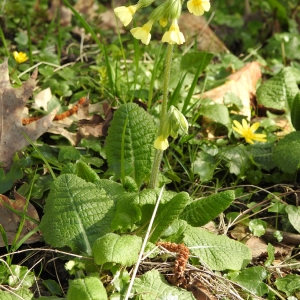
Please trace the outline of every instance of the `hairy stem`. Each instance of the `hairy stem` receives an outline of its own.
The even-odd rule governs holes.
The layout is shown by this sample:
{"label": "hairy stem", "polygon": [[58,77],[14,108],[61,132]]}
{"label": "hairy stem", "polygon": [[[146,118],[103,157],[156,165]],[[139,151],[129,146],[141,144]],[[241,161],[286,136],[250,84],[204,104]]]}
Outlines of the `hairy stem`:
{"label": "hairy stem", "polygon": [[[160,124],[158,132],[158,135],[160,135],[162,131],[162,125],[167,113],[167,109],[168,95],[169,90],[170,74],[172,59],[173,49],[173,45],[169,43],[167,50],[165,64],[164,76],[163,93],[163,98],[162,102],[160,120]],[[155,188],[159,171],[160,164],[162,159],[163,151],[161,150],[156,150],[150,179],[149,188]]]}

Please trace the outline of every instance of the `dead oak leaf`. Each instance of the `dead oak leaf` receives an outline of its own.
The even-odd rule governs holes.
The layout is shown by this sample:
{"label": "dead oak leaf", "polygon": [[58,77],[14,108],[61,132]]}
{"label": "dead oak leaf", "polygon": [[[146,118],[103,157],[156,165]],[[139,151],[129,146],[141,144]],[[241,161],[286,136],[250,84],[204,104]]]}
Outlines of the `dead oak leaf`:
{"label": "dead oak leaf", "polygon": [[[4,195],[0,195],[0,223],[4,229],[9,245],[11,245],[14,241],[16,234],[18,231],[22,218],[25,217],[24,224],[18,240],[22,239],[26,235],[31,231],[35,229],[38,225],[33,220],[39,221],[38,213],[37,212],[32,204],[28,203],[27,210],[25,211],[27,203],[26,199],[17,193],[15,191],[15,200],[11,200]],[[41,236],[37,231],[27,239],[24,243],[27,244],[33,243],[39,241]],[[0,247],[4,247],[5,245],[4,241],[0,237]]]}
{"label": "dead oak leaf", "polygon": [[196,95],[195,97],[200,99],[204,99],[208,98],[213,100],[216,104],[217,103],[223,104],[223,97],[227,92],[231,92],[237,95],[241,99],[243,106],[240,113],[246,116],[250,121],[251,113],[251,97],[256,94],[256,86],[257,82],[261,77],[262,75],[259,64],[258,62],[252,62],[247,64],[242,68],[229,76],[228,76],[225,84],[201,94]]}
{"label": "dead oak leaf", "polygon": [[12,159],[15,152],[30,144],[23,134],[29,137],[30,141],[34,141],[39,137],[45,132],[46,132],[51,125],[56,112],[54,112],[40,119],[25,126],[22,123],[22,115],[28,98],[30,97],[35,86],[35,80],[37,76],[37,69],[32,75],[20,88],[12,88],[9,79],[9,74],[7,60],[5,60],[0,66],[0,158],[2,163],[2,167],[7,171],[11,165]]}

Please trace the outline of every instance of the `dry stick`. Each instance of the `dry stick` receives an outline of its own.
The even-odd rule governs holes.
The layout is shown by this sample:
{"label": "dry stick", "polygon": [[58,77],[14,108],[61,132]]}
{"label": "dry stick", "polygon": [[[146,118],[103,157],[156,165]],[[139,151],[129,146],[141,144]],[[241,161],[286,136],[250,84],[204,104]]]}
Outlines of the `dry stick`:
{"label": "dry stick", "polygon": [[138,260],[133,271],[133,272],[129,286],[124,300],[128,300],[130,295],[131,290],[133,286],[136,275],[140,264],[142,259],[143,253],[145,249],[148,239],[150,235],[150,232],[152,228],[154,221],[162,195],[164,188],[164,186],[162,187],[155,206],[149,225],[143,242],[140,253],[139,254]]}

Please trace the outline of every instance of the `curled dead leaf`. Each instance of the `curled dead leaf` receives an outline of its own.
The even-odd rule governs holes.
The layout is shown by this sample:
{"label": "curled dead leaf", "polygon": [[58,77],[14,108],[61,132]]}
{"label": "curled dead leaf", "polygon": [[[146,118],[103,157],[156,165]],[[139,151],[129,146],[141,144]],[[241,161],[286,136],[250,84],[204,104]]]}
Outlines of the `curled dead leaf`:
{"label": "curled dead leaf", "polygon": [[2,167],[7,171],[11,165],[12,159],[15,152],[30,144],[26,138],[25,135],[33,142],[49,129],[56,112],[55,111],[40,119],[25,126],[22,123],[22,116],[24,108],[28,99],[31,95],[36,84],[35,82],[37,75],[37,70],[35,70],[30,78],[19,88],[12,88],[9,79],[9,73],[7,59],[0,65],[0,158],[2,163]]}
{"label": "curled dead leaf", "polygon": [[[25,221],[20,235],[18,240],[22,239],[23,237],[38,226],[37,222],[32,221],[34,220],[39,221],[39,217],[37,212],[32,204],[28,202],[27,210],[25,211],[27,203],[27,200],[16,192],[14,192],[15,200],[11,200],[4,195],[0,195],[0,223],[4,229],[8,240],[8,244],[11,245],[14,241],[16,234],[18,231],[22,218],[25,217]],[[39,232],[36,232],[27,239],[24,243],[27,244],[34,243],[39,241],[41,236]],[[6,246],[1,236],[0,235],[0,247]]]}

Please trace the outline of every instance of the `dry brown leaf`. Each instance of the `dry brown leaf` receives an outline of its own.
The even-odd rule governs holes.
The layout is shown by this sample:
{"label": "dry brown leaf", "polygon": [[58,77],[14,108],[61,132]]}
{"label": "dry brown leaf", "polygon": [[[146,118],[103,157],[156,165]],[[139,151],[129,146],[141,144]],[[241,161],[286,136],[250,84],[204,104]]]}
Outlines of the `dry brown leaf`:
{"label": "dry brown leaf", "polygon": [[[35,220],[39,221],[39,217],[37,212],[32,204],[28,203],[27,211],[24,213],[24,209],[26,206],[26,199],[20,195],[15,191],[15,201],[11,200],[4,195],[0,195],[0,223],[3,227],[5,231],[8,241],[9,246],[13,243],[21,221],[24,214],[29,217]],[[37,224],[30,220],[31,219],[26,218],[22,231],[20,235],[19,240],[23,238],[27,234],[38,226]],[[33,243],[39,241],[41,236],[39,232],[36,232],[27,239],[24,243],[27,244]],[[0,247],[6,246],[0,235]],[[14,210],[20,213],[19,215],[12,210]]]}
{"label": "dry brown leaf", "polygon": [[206,21],[206,20],[203,16],[197,17],[190,13],[185,12],[180,15],[179,24],[180,28],[184,35],[187,43],[188,44],[194,41],[196,36],[198,50],[202,50],[211,52],[215,53],[224,52],[230,52],[221,40],[220,40],[210,28]]}
{"label": "dry brown leaf", "polygon": [[35,141],[39,137],[48,130],[52,123],[52,119],[54,118],[56,111],[34,122],[25,126],[22,125],[22,116],[24,108],[29,97],[30,97],[35,86],[35,80],[37,76],[37,69],[32,75],[21,87],[14,89],[11,85],[9,79],[9,74],[7,60],[5,60],[0,66],[0,121],[1,119],[0,128],[0,158],[4,169],[8,170],[11,164],[14,153],[30,144],[25,137],[24,134],[28,136],[31,141]]}
{"label": "dry brown leaf", "polygon": [[[256,259],[261,258],[267,257],[268,256],[267,249],[267,243],[261,238],[252,236],[246,243],[245,245],[249,247],[252,253],[252,258]],[[289,255],[291,255],[292,247],[285,245],[282,245],[278,246],[274,246],[275,249],[274,254],[277,257],[283,257]]]}
{"label": "dry brown leaf", "polygon": [[258,62],[252,62],[247,64],[242,68],[236,72],[227,77],[227,80],[225,84],[201,94],[196,95],[197,98],[202,99],[208,98],[213,100],[214,102],[222,104],[224,95],[228,92],[231,92],[235,94],[242,100],[243,108],[240,113],[246,116],[250,121],[251,113],[251,99],[256,93],[256,86],[257,82],[261,77],[262,75],[259,64]]}
{"label": "dry brown leaf", "polygon": [[200,281],[196,282],[195,282],[187,287],[187,290],[192,292],[196,300],[217,300],[217,299],[209,290],[209,289],[202,284],[201,284]]}

